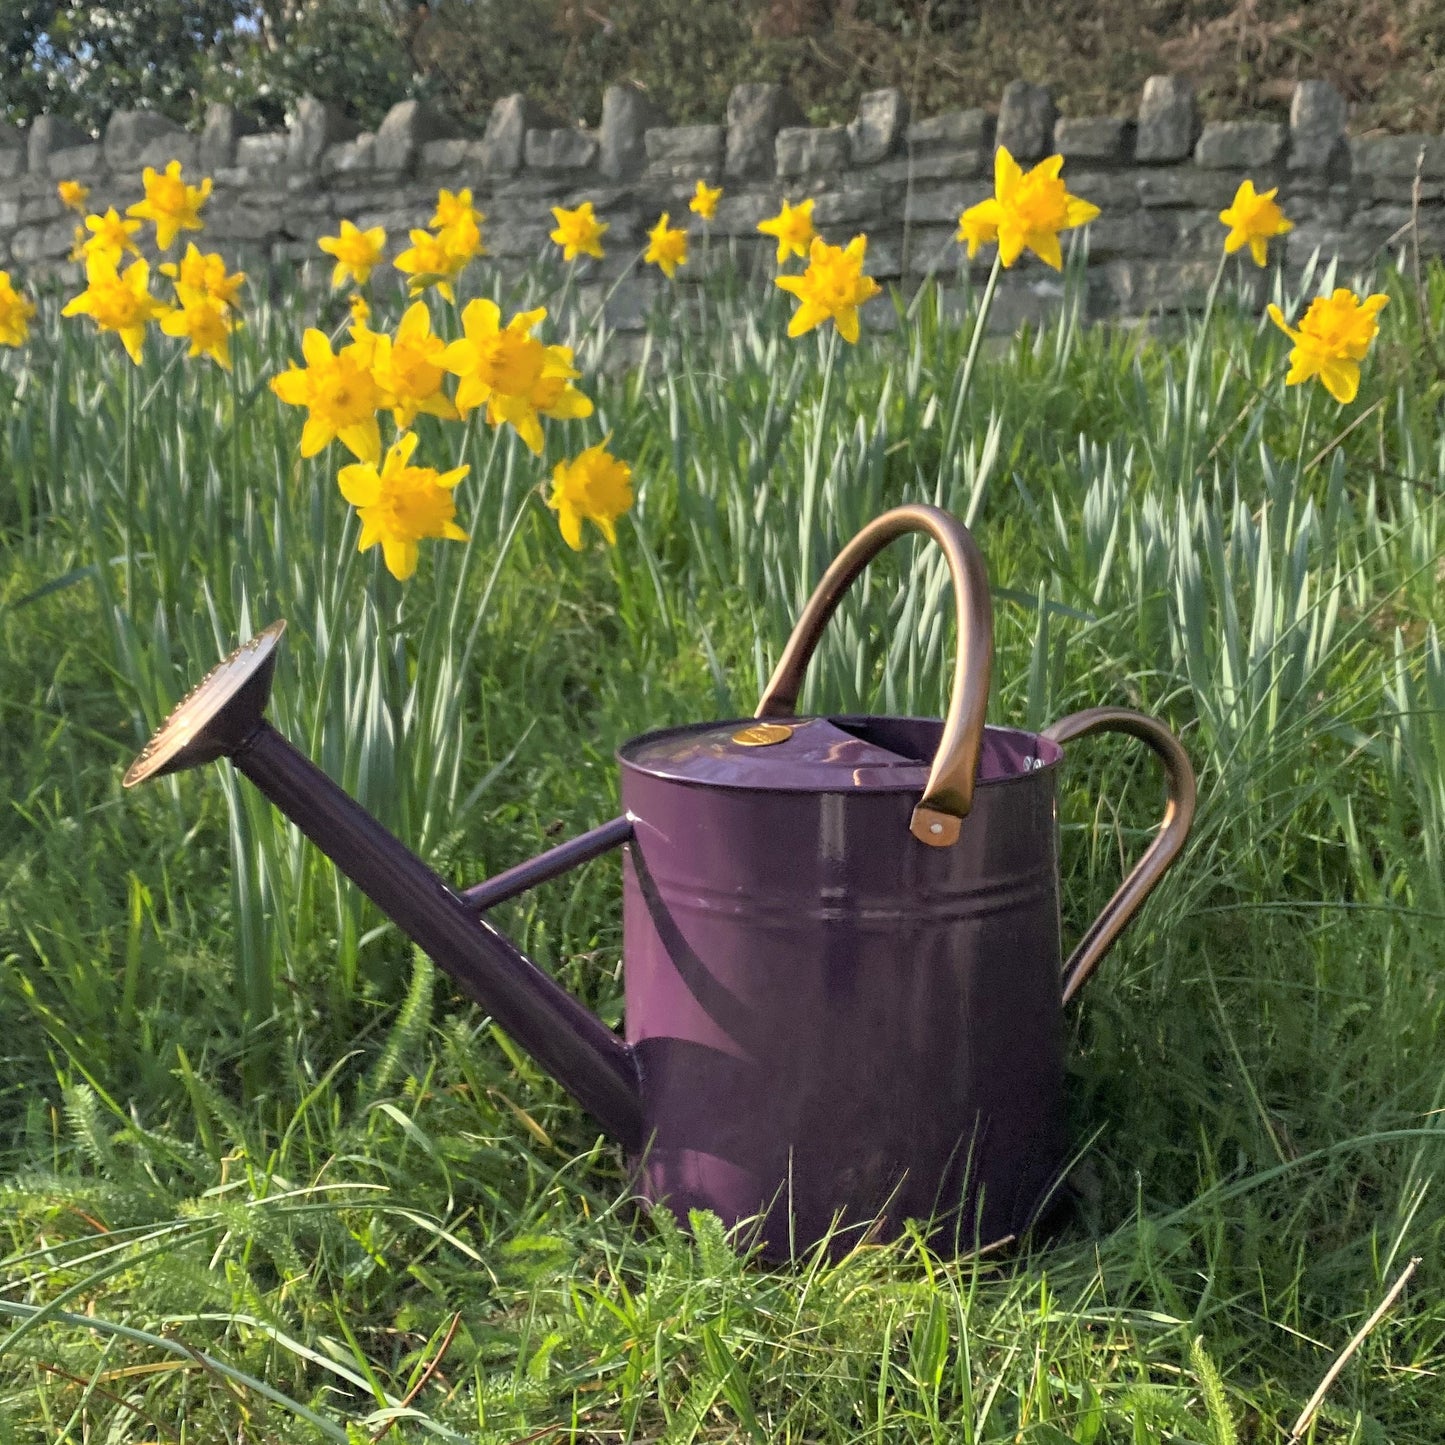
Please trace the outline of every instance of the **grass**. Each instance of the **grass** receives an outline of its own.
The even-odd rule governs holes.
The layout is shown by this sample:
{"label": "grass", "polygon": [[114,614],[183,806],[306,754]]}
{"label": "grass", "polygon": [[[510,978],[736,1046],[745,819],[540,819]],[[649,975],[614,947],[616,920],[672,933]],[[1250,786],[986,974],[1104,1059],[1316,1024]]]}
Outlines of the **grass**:
{"label": "grass", "polygon": [[[472,464],[460,503],[472,542],[434,546],[404,590],[363,555],[331,477],[337,457],[298,460],[299,421],[263,389],[296,348],[299,319],[344,309],[287,293],[250,308],[231,379],[152,350],[141,369],[46,305],[30,349],[3,358],[0,752],[8,804],[0,821],[0,1440],[392,1440],[1282,1441],[1333,1360],[1416,1256],[1409,1288],[1348,1359],[1302,1439],[1435,1445],[1445,1432],[1442,920],[1445,916],[1445,664],[1439,637],[1445,510],[1433,328],[1445,298],[1445,273],[1428,271],[1422,292],[1391,270],[1384,331],[1350,410],[1282,388],[1282,339],[1224,290],[1212,315],[1171,342],[1060,323],[985,352],[962,386],[969,336],[927,291],[825,377],[828,345],[786,340],[784,301],[719,278],[702,309],[656,315],[645,369],[609,374],[607,335],[576,338],[598,417],[551,431],[554,457],[607,431],[641,482],[617,549],[569,553],[533,492],[543,468],[507,436],[424,427],[426,457]],[[1035,727],[1080,706],[1119,702],[1161,714],[1180,732],[1201,776],[1200,818],[1191,846],[1070,1015],[1070,1113],[1080,1158],[1054,1224],[1004,1251],[940,1259],[919,1236],[767,1271],[704,1215],[686,1233],[629,1202],[619,1158],[584,1115],[252,795],[214,768],[122,795],[122,767],[188,682],[265,620],[289,618],[273,720],[448,876],[471,882],[615,812],[614,746],[645,727],[749,712],[803,595],[841,542],[886,505],[933,500],[968,518],[988,559],[998,619],[993,721]],[[805,704],[937,712],[951,665],[946,577],[924,548],[901,545],[855,590],[820,649]],[[1063,804],[1066,935],[1078,936],[1153,826],[1159,784],[1135,751],[1107,742],[1072,749]],[[612,1022],[621,1014],[617,862],[603,859],[499,911],[518,940]],[[1332,275],[1276,283],[1287,313]],[[538,273],[506,305],[550,294],[557,278]]]}

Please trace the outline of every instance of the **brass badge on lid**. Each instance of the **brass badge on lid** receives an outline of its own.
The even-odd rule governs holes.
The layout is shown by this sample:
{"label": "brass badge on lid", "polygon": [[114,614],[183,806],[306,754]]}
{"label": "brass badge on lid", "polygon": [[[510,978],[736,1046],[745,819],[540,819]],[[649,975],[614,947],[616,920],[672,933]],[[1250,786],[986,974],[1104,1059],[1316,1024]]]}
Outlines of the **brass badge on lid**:
{"label": "brass badge on lid", "polygon": [[767,746],[783,742],[792,736],[794,730],[791,726],[774,723],[759,723],[740,730],[732,735],[732,741],[742,746],[753,747]]}

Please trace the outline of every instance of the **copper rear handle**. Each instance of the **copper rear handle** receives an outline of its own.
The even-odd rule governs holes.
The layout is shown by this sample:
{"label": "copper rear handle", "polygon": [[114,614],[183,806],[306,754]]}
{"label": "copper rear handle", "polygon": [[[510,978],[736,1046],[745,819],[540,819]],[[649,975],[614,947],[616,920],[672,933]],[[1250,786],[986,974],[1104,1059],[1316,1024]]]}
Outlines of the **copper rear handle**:
{"label": "copper rear handle", "polygon": [[1043,730],[1041,735],[1061,745],[1090,734],[1109,731],[1126,733],[1145,742],[1157,754],[1165,770],[1168,798],[1162,824],[1152,843],[1078,944],[1063,968],[1062,999],[1067,1005],[1085,983],[1180,852],[1188,836],[1196,808],[1196,784],[1189,760],[1178,740],[1161,723],[1145,715],[1124,709],[1096,708],[1069,715]]}
{"label": "copper rear handle", "polygon": [[932,846],[949,846],[958,840],[961,820],[970,811],[983,734],[992,658],[992,613],[984,561],[968,530],[950,514],[932,506],[911,503],[888,511],[863,528],[840,552],[816,588],[800,616],[755,712],[759,718],[792,716],[808,664],[823,630],[849,586],[886,544],[909,532],[924,532],[944,549],[953,581],[957,618],[957,657],[948,713],[924,794],[913,812],[909,830],[921,841]]}

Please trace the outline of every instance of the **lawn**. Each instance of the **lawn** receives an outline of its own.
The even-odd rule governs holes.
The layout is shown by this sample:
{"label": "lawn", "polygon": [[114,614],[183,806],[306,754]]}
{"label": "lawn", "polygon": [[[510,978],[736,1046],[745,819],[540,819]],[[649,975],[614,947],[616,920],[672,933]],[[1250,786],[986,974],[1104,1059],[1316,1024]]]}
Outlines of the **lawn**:
{"label": "lawn", "polygon": [[[641,367],[624,369],[557,266],[508,288],[475,266],[462,293],[554,310],[540,334],[573,343],[594,416],[548,422],[545,459],[505,430],[420,416],[418,462],[471,468],[455,494],[466,541],[426,541],[415,576],[397,582],[337,490],[340,444],[301,459],[301,416],[266,384],[298,357],[302,326],[345,327],[347,304],[253,276],[229,373],[152,333],[141,365],[46,296],[26,347],[0,353],[0,771],[0,1442],[330,1439],[1177,1442],[1284,1441],[1350,1338],[1420,1260],[1302,1423],[1302,1440],[1436,1445],[1445,1435],[1445,1069],[1445,778],[1443,272],[1274,278],[1287,317],[1335,283],[1390,295],[1355,401],[1284,383],[1288,340],[1236,296],[1231,260],[1210,316],[1161,339],[1073,320],[971,351],[976,306],[879,296],[856,349],[823,331],[789,339],[790,298],[716,274],[700,304],[658,310]],[[864,522],[899,501],[931,501],[967,520],[988,562],[996,616],[991,722],[1035,729],[1076,708],[1115,703],[1160,715],[1182,738],[1200,779],[1199,819],[1186,852],[1068,1016],[1070,1124],[1078,1158],[1048,1229],[966,1258],[937,1255],[921,1235],[767,1269],[705,1215],[686,1232],[630,1203],[620,1155],[586,1115],[223,764],[123,793],[123,769],[173,703],[211,664],[275,617],[288,619],[271,720],[451,881],[470,884],[616,813],[616,745],[649,727],[749,714],[800,606],[831,556]],[[894,546],[840,611],[812,670],[803,709],[940,713],[952,672],[952,604],[941,564],[922,542]],[[1125,741],[1071,747],[1061,803],[1065,939],[1081,934],[1148,838],[1162,801],[1157,771]],[[611,1023],[621,1016],[620,872],[615,853],[497,910],[497,922]],[[611,548],[591,526],[573,552],[538,490],[557,460],[603,439],[632,466],[636,500]],[[371,324],[392,325],[404,303],[378,285]],[[455,337],[458,309],[432,298],[435,328]]]}

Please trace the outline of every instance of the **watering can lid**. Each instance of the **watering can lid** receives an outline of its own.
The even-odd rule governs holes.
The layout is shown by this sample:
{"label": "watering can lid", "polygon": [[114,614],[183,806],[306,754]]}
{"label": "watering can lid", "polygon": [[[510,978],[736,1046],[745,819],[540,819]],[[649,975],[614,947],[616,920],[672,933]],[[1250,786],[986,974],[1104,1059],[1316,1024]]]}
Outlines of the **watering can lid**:
{"label": "watering can lid", "polygon": [[928,775],[932,755],[909,755],[883,745],[868,725],[889,722],[927,726],[913,720],[815,717],[764,721],[745,719],[672,728],[641,735],[622,745],[617,752],[622,762],[640,771],[664,778],[717,786],[794,791],[903,790],[921,788]]}

